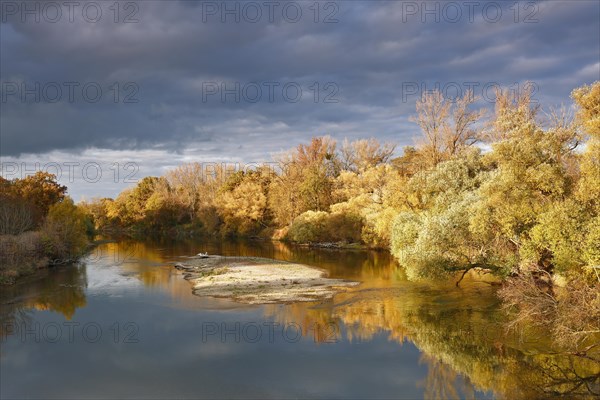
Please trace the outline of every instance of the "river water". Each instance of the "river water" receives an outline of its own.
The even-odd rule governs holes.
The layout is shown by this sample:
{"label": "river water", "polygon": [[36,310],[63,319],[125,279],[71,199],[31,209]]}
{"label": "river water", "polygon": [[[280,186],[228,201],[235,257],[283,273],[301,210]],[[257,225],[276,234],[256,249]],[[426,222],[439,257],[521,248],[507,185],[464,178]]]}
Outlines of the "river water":
{"label": "river water", "polygon": [[[242,398],[383,398],[404,399],[427,398],[551,398],[567,393],[569,398],[592,398],[600,392],[600,363],[554,348],[547,332],[507,330],[507,318],[498,301],[492,285],[467,281],[459,287],[407,282],[402,270],[387,252],[348,250],[314,249],[280,243],[232,241],[124,241],[99,245],[81,264],[50,269],[1,292],[0,394],[2,398]],[[329,300],[307,303],[249,306],[222,299],[193,296],[191,286],[172,265],[182,258],[201,252],[233,256],[258,256],[303,263],[327,270],[330,277],[361,281],[360,285]]]}

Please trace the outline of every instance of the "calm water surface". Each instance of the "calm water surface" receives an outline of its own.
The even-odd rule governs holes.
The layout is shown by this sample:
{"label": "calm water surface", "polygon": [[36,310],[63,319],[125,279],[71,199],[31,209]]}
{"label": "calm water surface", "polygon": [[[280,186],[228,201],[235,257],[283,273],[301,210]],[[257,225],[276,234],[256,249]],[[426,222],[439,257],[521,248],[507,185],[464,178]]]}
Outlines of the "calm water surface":
{"label": "calm water surface", "polygon": [[[101,245],[80,265],[52,269],[1,293],[2,344],[0,354],[0,393],[2,398],[380,398],[406,399],[423,398],[549,398],[564,394],[573,397],[593,398],[600,390],[600,365],[592,360],[558,351],[549,344],[545,332],[505,330],[506,320],[491,285],[467,283],[461,288],[409,283],[388,252],[312,249],[267,242],[152,242],[124,241]],[[328,270],[330,277],[357,280],[363,284],[326,301],[278,305],[247,306],[225,300],[193,296],[190,284],[171,266],[181,258],[206,251],[211,254],[267,257],[303,263]]]}

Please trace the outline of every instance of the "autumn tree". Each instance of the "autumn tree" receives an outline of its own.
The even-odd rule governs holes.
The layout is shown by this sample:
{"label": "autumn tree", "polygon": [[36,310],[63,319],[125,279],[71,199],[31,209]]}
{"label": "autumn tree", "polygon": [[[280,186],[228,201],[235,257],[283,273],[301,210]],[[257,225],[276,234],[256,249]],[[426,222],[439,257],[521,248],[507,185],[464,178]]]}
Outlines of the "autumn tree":
{"label": "autumn tree", "polygon": [[472,150],[468,157],[454,159],[439,163],[434,169],[420,172],[411,178],[404,189],[408,207],[399,213],[393,224],[391,238],[391,251],[406,269],[408,277],[412,279],[431,278],[440,278],[457,271],[478,267],[494,268],[493,257],[494,251],[494,242],[487,242],[471,230],[471,219],[474,213],[475,206],[479,200],[478,189],[486,178],[487,172],[478,151]]}
{"label": "autumn tree", "polygon": [[153,183],[153,190],[151,195],[147,198],[144,208],[144,224],[153,230],[163,230],[173,228],[180,224],[191,221],[189,211],[182,202],[178,194],[170,185],[165,177],[161,177]]}
{"label": "autumn tree", "polygon": [[589,136],[581,162],[581,178],[578,185],[577,194],[578,198],[594,207],[597,213],[600,212],[600,81],[596,81],[594,84],[575,89],[572,93],[572,97],[578,106],[577,120],[582,128]]}
{"label": "autumn tree", "polygon": [[484,110],[473,111],[469,109],[476,100],[471,91],[467,91],[463,97],[459,98],[453,103],[444,97],[442,93],[438,90],[424,93],[416,106],[417,115],[410,120],[417,123],[421,129],[423,135],[419,148],[430,166],[436,166],[440,161],[446,160],[479,141],[481,136],[473,127],[484,114]]}
{"label": "autumn tree", "polygon": [[187,163],[167,172],[165,176],[167,182],[172,191],[172,195],[176,198],[179,205],[184,211],[188,213],[190,222],[195,220],[198,212],[201,208],[202,192],[202,188],[205,186],[204,171],[200,163]]}
{"label": "autumn tree", "polygon": [[2,206],[7,208],[6,213],[16,213],[13,218],[20,216],[23,222],[31,220],[31,225],[24,229],[32,228],[40,225],[52,205],[61,201],[65,198],[67,189],[65,185],[60,185],[56,180],[56,176],[47,172],[39,171],[34,174],[21,179],[18,178],[11,181],[3,179],[0,186],[0,196],[2,199]]}
{"label": "autumn tree", "polygon": [[368,168],[387,163],[395,151],[396,145],[391,143],[386,143],[382,144],[375,138],[357,140],[350,142],[345,139],[340,150],[340,157],[341,169],[356,172],[365,170]]}
{"label": "autumn tree", "polygon": [[485,135],[486,140],[490,142],[494,142],[512,138],[519,135],[523,132],[534,130],[537,128],[538,122],[536,121],[540,108],[539,104],[536,103],[532,97],[533,93],[533,86],[529,85],[525,85],[522,91],[517,92],[506,89],[497,89],[495,95],[495,112],[488,124],[489,128]]}
{"label": "autumn tree", "polygon": [[32,207],[12,197],[6,196],[0,196],[0,234],[17,235],[35,228],[34,219],[34,213]]}
{"label": "autumn tree", "polygon": [[391,165],[399,172],[402,177],[409,178],[418,172],[429,169],[429,163],[424,154],[414,146],[406,146],[400,156],[395,158],[390,161]]}
{"label": "autumn tree", "polygon": [[337,145],[334,140],[328,137],[316,137],[307,145],[301,144],[296,149],[284,154],[277,160],[280,172],[274,179],[270,190],[271,196],[269,204],[278,222],[282,225],[289,225],[295,217],[308,210],[314,210],[318,211],[327,210],[332,201],[333,178],[339,173],[339,165],[335,150]]}
{"label": "autumn tree", "polygon": [[257,170],[239,171],[228,179],[222,187],[217,199],[218,211],[224,222],[223,233],[234,235],[255,235],[270,225],[270,213],[267,200],[271,177],[271,171],[267,166]]}
{"label": "autumn tree", "polygon": [[331,203],[332,178],[338,173],[339,167],[335,151],[336,147],[335,141],[328,137],[318,137],[312,139],[309,145],[299,145],[293,158],[294,167],[299,169],[302,179],[298,188],[302,196],[302,201],[307,209],[319,211],[327,209]]}
{"label": "autumn tree", "polygon": [[109,230],[114,227],[115,221],[111,220],[108,215],[108,211],[113,201],[111,198],[93,198],[89,200],[82,200],[77,204],[93,223],[94,231],[100,231]]}
{"label": "autumn tree", "polygon": [[[565,135],[563,126],[555,126],[544,129],[535,118],[539,106],[531,103],[531,92],[514,94],[512,99],[504,92],[498,93],[499,104],[494,117],[492,151],[485,156],[486,162],[494,169],[489,178],[482,186],[479,194],[481,199],[477,207],[475,217],[472,223],[475,230],[489,241],[499,243],[498,247],[506,249],[505,264],[517,267],[521,262],[519,255],[530,238],[531,229],[539,222],[539,216],[550,208],[551,204],[561,201],[571,193],[573,184],[565,160],[574,157],[571,141],[571,135]],[[537,255],[528,252],[527,258],[533,257],[532,262],[539,265],[548,263],[551,255],[541,248]]]}
{"label": "autumn tree", "polygon": [[83,254],[88,243],[85,222],[85,213],[75,205],[72,199],[66,197],[62,202],[52,205],[49,210],[48,215],[41,228],[42,240],[46,253],[52,263],[60,263],[73,261]]}

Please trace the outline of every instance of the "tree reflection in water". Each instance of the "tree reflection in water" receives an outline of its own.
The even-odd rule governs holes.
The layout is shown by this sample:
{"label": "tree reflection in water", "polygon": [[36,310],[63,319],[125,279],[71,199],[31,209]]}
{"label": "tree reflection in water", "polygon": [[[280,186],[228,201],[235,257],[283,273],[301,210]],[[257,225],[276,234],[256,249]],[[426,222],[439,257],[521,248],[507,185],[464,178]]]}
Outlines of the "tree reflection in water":
{"label": "tree reflection in water", "polygon": [[[473,285],[469,288],[426,288],[416,285],[408,284],[395,290],[362,290],[338,296],[331,302],[310,306],[299,304],[266,307],[266,314],[282,324],[292,321],[302,321],[303,326],[324,326],[335,324],[347,341],[370,341],[376,334],[387,333],[389,340],[402,344],[407,341],[414,343],[423,354],[421,360],[430,370],[423,384],[426,397],[433,399],[472,398],[475,390],[492,393],[494,397],[512,399],[562,396],[593,398],[600,395],[600,354],[573,354],[560,349],[548,340],[548,333],[529,331],[516,332],[507,330],[507,319],[498,305],[493,288]],[[317,335],[314,339],[318,340],[323,336]]]}
{"label": "tree reflection in water", "polygon": [[[401,345],[410,340],[421,352],[421,362],[429,367],[427,377],[417,384],[423,387],[428,398],[472,398],[475,392],[488,392],[492,397],[512,399],[559,396],[589,398],[600,396],[600,353],[577,354],[568,352],[549,342],[549,333],[527,329],[519,332],[507,331],[507,316],[501,308],[492,285],[465,282],[460,289],[453,286],[444,287],[408,282],[402,271],[386,252],[350,251],[330,251],[290,246],[282,243],[258,242],[196,242],[192,241],[143,243],[134,241],[104,244],[87,261],[96,268],[117,265],[121,274],[133,277],[147,287],[158,288],[176,300],[179,307],[192,308],[201,305],[192,294],[190,285],[174,272],[170,266],[177,257],[205,252],[212,254],[267,257],[319,266],[329,272],[330,277],[358,280],[363,283],[354,290],[336,295],[331,301],[261,306],[265,317],[281,324],[295,323],[302,328],[304,336],[312,335],[317,343],[332,345],[332,338],[350,342],[371,341],[376,335],[387,334],[388,339]],[[31,309],[60,312],[67,320],[72,318],[77,308],[86,306],[86,265],[69,266],[46,272],[29,282],[2,291],[2,335],[11,334],[3,330],[12,323],[30,323]]]}
{"label": "tree reflection in water", "polygon": [[63,315],[66,320],[71,320],[78,308],[85,307],[87,303],[85,289],[87,285],[85,264],[77,264],[58,267],[50,270],[44,270],[25,281],[15,286],[3,288],[1,300],[0,321],[0,335],[3,339],[7,336],[15,333],[15,326],[26,327],[31,326],[33,310],[44,311],[52,311]]}

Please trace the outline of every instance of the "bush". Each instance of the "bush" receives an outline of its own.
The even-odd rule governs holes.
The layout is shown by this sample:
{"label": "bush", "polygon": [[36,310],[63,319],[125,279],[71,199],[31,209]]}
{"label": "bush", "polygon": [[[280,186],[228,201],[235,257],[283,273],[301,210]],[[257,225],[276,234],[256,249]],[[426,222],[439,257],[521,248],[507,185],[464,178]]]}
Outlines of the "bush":
{"label": "bush", "polygon": [[50,262],[54,264],[72,261],[81,256],[85,251],[88,244],[85,221],[86,217],[82,210],[77,207],[69,197],[64,200],[50,207],[48,215],[41,229],[41,236],[45,254],[50,258]]}
{"label": "bush", "polygon": [[363,220],[360,216],[353,214],[331,213],[326,219],[326,232],[328,237],[333,241],[338,242],[357,243],[361,242],[361,236],[363,225]]}
{"label": "bush", "polygon": [[202,228],[202,232],[208,235],[216,233],[219,229],[219,225],[222,224],[216,208],[211,206],[203,208],[198,212],[197,221]]}
{"label": "bush", "polygon": [[7,235],[18,235],[34,228],[34,214],[32,206],[22,201],[0,198],[0,234]]}
{"label": "bush", "polygon": [[395,209],[382,207],[381,209],[366,215],[361,234],[361,239],[363,242],[371,247],[378,248],[390,248],[390,240],[393,222],[398,213]]}
{"label": "bush", "polygon": [[287,234],[287,238],[293,241],[302,243],[321,242],[350,242],[355,243],[361,241],[362,221],[362,217],[353,214],[329,213],[323,211],[307,211],[295,218]]}
{"label": "bush", "polygon": [[36,269],[47,265],[48,260],[44,255],[43,247],[40,232],[29,231],[18,235],[0,235],[0,284],[7,284],[14,283],[15,279],[19,277],[31,273]]}
{"label": "bush", "polygon": [[295,218],[288,232],[287,236],[290,240],[301,243],[318,242],[325,236],[325,223],[328,213],[324,211],[306,211]]}

